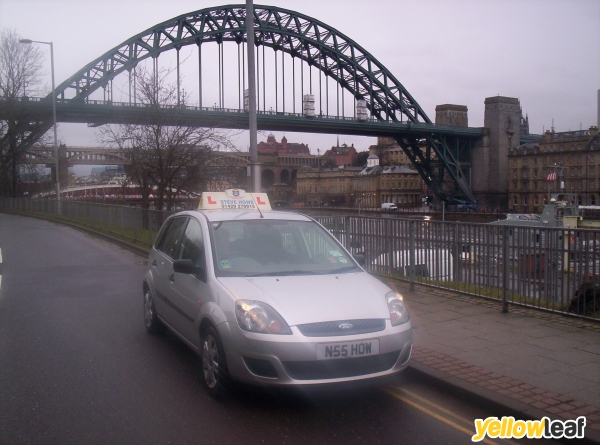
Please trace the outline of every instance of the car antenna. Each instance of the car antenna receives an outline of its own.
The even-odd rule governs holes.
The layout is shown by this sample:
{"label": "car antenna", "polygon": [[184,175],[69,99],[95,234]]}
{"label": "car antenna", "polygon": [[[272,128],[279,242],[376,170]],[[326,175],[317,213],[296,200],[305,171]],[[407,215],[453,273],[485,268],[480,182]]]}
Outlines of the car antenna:
{"label": "car antenna", "polygon": [[253,202],[254,202],[256,207],[259,212],[261,218],[264,218],[264,215],[263,215],[257,202],[252,193],[250,193],[251,198],[252,196]]}

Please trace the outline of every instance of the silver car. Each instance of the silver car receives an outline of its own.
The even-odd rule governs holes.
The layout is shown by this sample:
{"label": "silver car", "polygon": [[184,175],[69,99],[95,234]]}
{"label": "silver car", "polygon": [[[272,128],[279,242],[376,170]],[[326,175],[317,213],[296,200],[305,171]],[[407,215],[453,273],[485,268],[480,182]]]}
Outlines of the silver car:
{"label": "silver car", "polygon": [[[360,265],[328,231],[311,218],[300,214],[270,211],[266,196],[255,194],[252,199],[268,206],[253,208],[242,205],[228,205],[229,200],[223,199],[217,209],[180,212],[170,217],[163,226],[150,253],[143,284],[145,325],[150,333],[159,333],[169,328],[202,357],[203,384],[210,395],[219,395],[229,379],[245,383],[276,386],[321,384],[369,379],[397,373],[406,367],[410,356],[413,336],[410,318],[402,296],[364,271]],[[215,204],[214,195],[203,200]]]}

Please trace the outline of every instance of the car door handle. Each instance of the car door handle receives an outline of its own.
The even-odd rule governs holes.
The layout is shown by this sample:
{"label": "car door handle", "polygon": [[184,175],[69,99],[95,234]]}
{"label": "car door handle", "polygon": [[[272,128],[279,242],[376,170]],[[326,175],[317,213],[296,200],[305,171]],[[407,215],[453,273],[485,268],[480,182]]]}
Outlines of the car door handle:
{"label": "car door handle", "polygon": [[168,280],[169,278],[169,281],[173,282],[175,281],[175,277],[174,274],[170,274],[172,275],[169,275]]}

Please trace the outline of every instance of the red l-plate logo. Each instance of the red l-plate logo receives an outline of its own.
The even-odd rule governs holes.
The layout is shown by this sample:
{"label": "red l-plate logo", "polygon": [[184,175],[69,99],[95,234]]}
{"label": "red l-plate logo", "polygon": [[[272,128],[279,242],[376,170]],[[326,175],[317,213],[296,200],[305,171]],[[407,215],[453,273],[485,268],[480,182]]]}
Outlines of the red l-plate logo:
{"label": "red l-plate logo", "polygon": [[262,201],[260,197],[257,197],[256,200],[259,205],[265,205],[266,203]]}
{"label": "red l-plate logo", "polygon": [[217,204],[217,202],[212,200],[210,196],[207,196],[208,203],[211,204]]}

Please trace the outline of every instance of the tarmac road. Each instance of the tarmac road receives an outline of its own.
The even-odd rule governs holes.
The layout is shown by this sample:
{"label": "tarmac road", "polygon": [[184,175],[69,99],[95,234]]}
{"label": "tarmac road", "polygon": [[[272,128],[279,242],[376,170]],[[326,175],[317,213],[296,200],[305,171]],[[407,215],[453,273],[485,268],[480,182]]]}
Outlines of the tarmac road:
{"label": "tarmac road", "polygon": [[[500,415],[433,389],[409,372],[384,385],[303,392],[251,390],[236,390],[220,402],[208,397],[201,386],[199,360],[187,347],[171,334],[157,337],[147,334],[143,322],[141,281],[145,266],[144,259],[84,233],[46,221],[0,213],[0,445],[32,444],[235,444],[470,444],[474,419]],[[494,439],[483,443],[508,443]]]}

